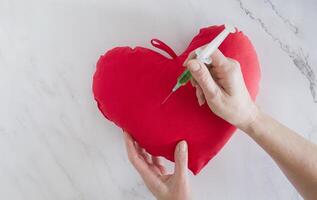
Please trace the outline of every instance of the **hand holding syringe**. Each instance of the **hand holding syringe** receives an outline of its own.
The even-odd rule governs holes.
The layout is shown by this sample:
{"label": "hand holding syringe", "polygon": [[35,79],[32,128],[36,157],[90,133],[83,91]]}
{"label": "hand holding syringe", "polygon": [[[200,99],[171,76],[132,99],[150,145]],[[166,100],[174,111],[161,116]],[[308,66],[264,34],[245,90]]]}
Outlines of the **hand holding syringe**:
{"label": "hand holding syringe", "polygon": [[[211,64],[212,61],[210,57],[214,52],[217,49],[230,33],[234,33],[235,32],[235,28],[233,26],[229,25],[225,25],[225,27],[223,31],[215,38],[208,44],[207,44],[205,48],[200,47],[195,50],[196,58],[198,60],[203,63],[207,64]],[[192,76],[189,70],[187,69],[178,77],[176,85],[173,88],[171,92],[165,99],[162,103],[163,105],[167,100],[172,94],[174,92],[182,86],[184,86],[192,77]]]}

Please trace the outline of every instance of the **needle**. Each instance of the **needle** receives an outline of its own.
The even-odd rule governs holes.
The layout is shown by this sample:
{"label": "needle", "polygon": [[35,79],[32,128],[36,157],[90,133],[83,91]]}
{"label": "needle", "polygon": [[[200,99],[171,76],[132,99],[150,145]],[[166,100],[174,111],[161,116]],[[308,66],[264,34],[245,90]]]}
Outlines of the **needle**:
{"label": "needle", "polygon": [[161,104],[164,104],[172,94],[173,92],[172,90],[169,94]]}
{"label": "needle", "polygon": [[[183,83],[180,81],[177,82],[177,83],[169,94],[161,104],[164,104],[172,94],[173,93],[184,84],[185,83]],[[183,77],[187,75],[190,75],[189,70],[188,73],[182,73],[186,75],[180,76]]]}

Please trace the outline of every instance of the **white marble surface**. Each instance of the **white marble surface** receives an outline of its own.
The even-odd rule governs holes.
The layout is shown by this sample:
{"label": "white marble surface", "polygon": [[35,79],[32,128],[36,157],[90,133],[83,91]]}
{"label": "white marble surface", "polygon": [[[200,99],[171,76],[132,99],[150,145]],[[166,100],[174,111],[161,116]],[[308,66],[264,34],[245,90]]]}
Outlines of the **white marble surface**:
{"label": "white marble surface", "polygon": [[[200,27],[228,22],[239,27],[248,35],[256,47],[262,67],[261,91],[257,100],[262,109],[312,141],[317,142],[317,84],[316,80],[317,66],[317,36],[316,18],[317,2],[313,0],[224,0],[220,1],[202,0],[72,0],[0,0],[0,199],[15,200],[54,200],[149,199],[153,198],[127,160],[121,134],[121,130],[105,120],[97,109],[91,93],[92,77],[97,59],[105,50],[118,45],[139,45],[150,47],[149,40],[154,37],[165,41],[179,53],[183,50]],[[300,199],[300,197],[268,155],[249,138],[241,132],[237,132],[216,158],[196,177],[190,177],[196,199],[241,199],[245,200],[262,199]]]}

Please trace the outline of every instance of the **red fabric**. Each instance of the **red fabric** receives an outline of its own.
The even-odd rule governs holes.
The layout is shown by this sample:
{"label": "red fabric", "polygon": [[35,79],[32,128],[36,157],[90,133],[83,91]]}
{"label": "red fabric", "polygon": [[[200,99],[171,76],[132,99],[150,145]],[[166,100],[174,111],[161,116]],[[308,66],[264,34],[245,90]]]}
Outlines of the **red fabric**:
{"label": "red fabric", "polygon": [[[150,41],[153,45],[169,54],[171,58],[166,57],[155,51],[141,47],[132,48],[128,47],[116,47],[107,52],[99,59],[93,81],[93,92],[99,108],[105,117],[132,135],[135,140],[151,154],[157,156],[162,156],[172,161],[174,160],[174,147],[181,140],[186,140],[189,148],[189,168],[195,175],[214,157],[225,144],[236,129],[235,127],[213,114],[205,103],[201,108],[197,102],[194,88],[189,84],[181,88],[169,98],[165,104],[161,105],[162,102],[172,89],[178,77],[185,69],[182,64],[191,51],[209,42],[223,30],[224,26],[212,26],[201,29],[198,35],[194,37],[189,46],[180,56],[176,55],[172,49],[162,42],[156,39]],[[239,61],[247,87],[254,100],[258,91],[258,87],[260,76],[259,64],[256,53],[249,39],[241,31],[229,35],[219,48],[225,56],[230,57]]]}

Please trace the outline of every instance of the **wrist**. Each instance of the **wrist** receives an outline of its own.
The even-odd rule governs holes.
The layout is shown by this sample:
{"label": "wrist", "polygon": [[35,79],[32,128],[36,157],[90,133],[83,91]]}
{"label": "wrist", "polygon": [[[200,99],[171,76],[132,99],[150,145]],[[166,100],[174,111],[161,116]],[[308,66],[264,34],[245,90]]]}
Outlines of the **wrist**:
{"label": "wrist", "polygon": [[253,103],[248,112],[246,115],[247,115],[246,120],[244,122],[237,125],[238,128],[247,133],[250,128],[258,121],[259,117],[260,114],[261,116],[261,112],[258,106],[254,103]]}

